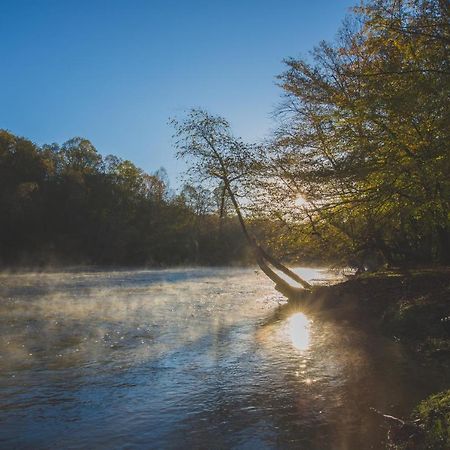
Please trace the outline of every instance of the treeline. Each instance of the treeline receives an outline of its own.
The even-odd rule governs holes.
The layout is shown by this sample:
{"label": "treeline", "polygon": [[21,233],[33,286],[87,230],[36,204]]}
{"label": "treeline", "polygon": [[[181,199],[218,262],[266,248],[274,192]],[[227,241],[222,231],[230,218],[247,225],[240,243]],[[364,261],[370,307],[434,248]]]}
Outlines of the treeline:
{"label": "treeline", "polygon": [[60,146],[55,144],[40,146],[6,131],[0,131],[0,264],[4,266],[17,265],[24,266],[58,264],[150,265],[155,266],[181,264],[226,264],[246,261],[248,251],[236,221],[222,212],[222,219],[216,211],[214,192],[188,185],[178,194],[171,193],[164,169],[152,174],[147,174],[128,161],[112,156],[102,157],[88,140],[79,138],[72,139]]}
{"label": "treeline", "polygon": [[[450,260],[450,57],[450,8],[445,0],[371,0],[356,6],[333,43],[322,43],[305,59],[286,59],[286,70],[279,77],[284,99],[277,112],[277,124],[272,139],[260,145],[250,145],[233,136],[227,120],[196,109],[180,120],[174,120],[177,153],[189,163],[195,180],[178,194],[170,193],[164,172],[146,174],[129,162],[110,156],[102,158],[88,140],[74,139],[63,145],[40,146],[2,131],[0,135],[0,257],[3,264],[50,258],[100,264],[223,264],[250,259],[221,178],[225,165],[233,191],[240,202],[252,234],[279,257],[300,263],[331,263],[371,269],[383,266],[448,264]],[[208,190],[195,184],[208,178]]]}

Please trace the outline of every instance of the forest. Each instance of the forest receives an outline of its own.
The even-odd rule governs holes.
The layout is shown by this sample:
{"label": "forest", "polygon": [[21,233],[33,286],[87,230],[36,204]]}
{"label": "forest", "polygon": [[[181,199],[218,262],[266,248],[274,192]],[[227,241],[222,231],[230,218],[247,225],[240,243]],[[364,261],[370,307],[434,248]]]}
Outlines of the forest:
{"label": "forest", "polygon": [[2,131],[0,135],[0,195],[1,235],[0,248],[1,262],[5,265],[97,264],[102,265],[144,265],[155,266],[188,263],[213,264],[244,260],[245,256],[241,235],[233,220],[220,221],[215,213],[214,195],[186,184],[179,194],[172,193],[164,169],[148,175],[132,163],[113,156],[102,157],[87,139],[75,138],[59,146],[55,144],[40,147],[27,140]]}
{"label": "forest", "polygon": [[296,262],[351,266],[362,270],[390,267],[446,265],[450,256],[450,234],[449,77],[449,3],[440,0],[398,1],[377,0],[355,7],[333,42],[322,42],[304,59],[286,58],[284,71],[277,78],[283,96],[275,113],[275,132],[263,142],[249,144],[234,136],[227,120],[200,109],[188,111],[184,117],[173,120],[178,156],[185,158],[193,175],[178,191],[171,189],[164,168],[148,174],[129,161],[113,156],[102,156],[86,138],[74,138],[62,144],[39,145],[4,130],[0,131],[0,264],[5,265],[93,264],[104,265],[138,265],[213,264],[250,263],[251,257],[226,189],[217,173],[217,160],[210,156],[211,142],[226,162],[231,184],[254,236],[280,258]]}

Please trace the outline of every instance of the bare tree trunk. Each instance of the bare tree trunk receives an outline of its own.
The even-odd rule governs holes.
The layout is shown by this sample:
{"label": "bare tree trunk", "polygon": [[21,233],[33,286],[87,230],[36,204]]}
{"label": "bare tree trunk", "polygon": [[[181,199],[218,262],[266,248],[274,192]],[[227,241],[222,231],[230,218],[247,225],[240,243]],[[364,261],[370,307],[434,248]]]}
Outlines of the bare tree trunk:
{"label": "bare tree trunk", "polygon": [[299,289],[292,286],[282,278],[273,270],[269,266],[265,261],[266,260],[272,265],[300,284],[304,289],[311,290],[312,286],[306,281],[286,267],[281,263],[263,250],[250,235],[240,210],[240,208],[230,184],[227,167],[222,157],[208,137],[204,134],[203,137],[218,161],[221,169],[221,173],[220,177],[224,184],[224,187],[228,193],[232,202],[239,220],[242,230],[254,253],[258,264],[261,269],[275,284],[276,289],[288,298],[299,295]]}
{"label": "bare tree trunk", "polygon": [[312,286],[305,280],[288,268],[281,263],[259,246],[258,247],[259,251],[261,252],[263,257],[271,264],[276,268],[284,273],[292,279],[298,282],[304,289],[311,290]]}
{"label": "bare tree trunk", "polygon": [[257,262],[262,271],[275,283],[277,290],[287,297],[291,297],[299,294],[299,290],[292,286],[282,278],[265,263],[265,259],[272,265],[300,284],[304,289],[311,290],[312,286],[306,281],[285,266],[261,248],[250,235],[248,231],[239,206],[227,178],[224,179],[225,186],[229,194],[245,237],[251,246],[255,255]]}

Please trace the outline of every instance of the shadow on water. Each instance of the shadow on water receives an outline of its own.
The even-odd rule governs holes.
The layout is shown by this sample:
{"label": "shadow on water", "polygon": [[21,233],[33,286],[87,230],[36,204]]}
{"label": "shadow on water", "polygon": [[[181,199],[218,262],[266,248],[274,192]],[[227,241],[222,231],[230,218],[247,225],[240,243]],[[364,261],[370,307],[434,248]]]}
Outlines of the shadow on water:
{"label": "shadow on water", "polygon": [[[382,448],[385,432],[378,418],[369,411],[371,407],[402,416],[419,400],[444,384],[449,374],[424,367],[396,343],[379,336],[366,326],[356,326],[338,314],[324,316],[284,304],[266,279],[252,270],[232,269],[194,269],[182,271],[134,272],[58,275],[62,278],[54,284],[55,276],[7,278],[8,287],[0,293],[1,386],[0,441],[3,448],[256,448],[351,449]],[[53,289],[41,290],[43,284]]]}

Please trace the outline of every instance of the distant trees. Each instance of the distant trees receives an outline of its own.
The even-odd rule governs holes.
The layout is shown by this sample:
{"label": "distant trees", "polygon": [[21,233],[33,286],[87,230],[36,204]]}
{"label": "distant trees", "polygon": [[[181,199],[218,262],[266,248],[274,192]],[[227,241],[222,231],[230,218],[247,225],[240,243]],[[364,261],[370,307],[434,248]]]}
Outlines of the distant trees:
{"label": "distant trees", "polygon": [[[29,265],[40,264],[148,264],[153,265],[190,263],[207,264],[223,264],[245,260],[246,247],[237,224],[232,217],[228,219],[221,226],[213,192],[187,185],[179,195],[170,193],[164,169],[149,175],[130,162],[110,155],[103,158],[87,139],[73,138],[60,146],[55,144],[38,147],[30,141],[0,130],[0,265],[15,264]],[[219,232],[226,236],[225,243],[217,238]]]}

